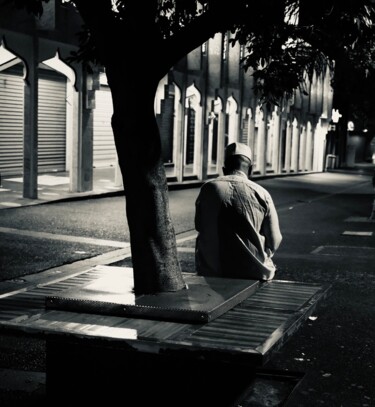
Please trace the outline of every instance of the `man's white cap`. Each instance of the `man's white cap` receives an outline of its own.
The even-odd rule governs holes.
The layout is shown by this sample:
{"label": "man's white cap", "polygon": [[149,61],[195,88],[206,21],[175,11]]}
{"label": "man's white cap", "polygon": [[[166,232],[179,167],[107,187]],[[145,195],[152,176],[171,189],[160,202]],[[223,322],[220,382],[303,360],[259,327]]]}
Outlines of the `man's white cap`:
{"label": "man's white cap", "polygon": [[250,147],[245,144],[237,142],[235,142],[228,145],[225,150],[225,159],[226,161],[228,157],[236,155],[242,155],[246,157],[251,161],[252,159],[252,153]]}

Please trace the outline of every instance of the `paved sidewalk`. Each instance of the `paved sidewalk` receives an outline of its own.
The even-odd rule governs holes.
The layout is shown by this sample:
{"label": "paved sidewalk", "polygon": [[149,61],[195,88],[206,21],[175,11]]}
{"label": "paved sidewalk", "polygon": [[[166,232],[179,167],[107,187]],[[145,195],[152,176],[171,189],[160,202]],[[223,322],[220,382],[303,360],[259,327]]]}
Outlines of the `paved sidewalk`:
{"label": "paved sidewalk", "polygon": [[23,184],[22,176],[12,177],[4,176],[1,181],[0,188],[0,209],[34,205],[64,199],[70,199],[79,197],[86,198],[92,196],[96,196],[104,194],[116,194],[123,193],[123,186],[116,180],[115,167],[103,167],[94,169],[93,186],[93,190],[86,192],[70,192],[70,183],[69,174],[65,172],[57,172],[41,174],[38,177],[38,199],[33,199],[23,198]]}
{"label": "paved sidewalk", "polygon": [[[41,204],[49,202],[70,199],[86,199],[91,197],[104,196],[119,195],[124,193],[121,177],[116,172],[115,166],[93,168],[93,190],[85,192],[70,192],[70,182],[69,173],[65,172],[55,172],[40,174],[38,177],[38,199],[33,199],[23,198],[23,181],[22,176],[6,176],[0,177],[0,209],[12,208],[26,206]],[[174,181],[168,182],[170,189],[194,187],[203,183],[197,180],[186,181],[182,184]]]}

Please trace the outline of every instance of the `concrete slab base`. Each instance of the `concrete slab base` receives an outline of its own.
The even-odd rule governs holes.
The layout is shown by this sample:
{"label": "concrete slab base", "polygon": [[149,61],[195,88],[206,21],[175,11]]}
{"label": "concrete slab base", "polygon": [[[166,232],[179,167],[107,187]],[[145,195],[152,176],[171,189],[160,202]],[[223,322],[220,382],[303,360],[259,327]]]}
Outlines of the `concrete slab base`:
{"label": "concrete slab base", "polygon": [[57,295],[47,296],[46,301],[46,308],[51,309],[105,315],[132,317],[195,323],[205,323],[213,320],[238,304],[253,294],[260,285],[259,281],[251,280],[212,278],[191,275],[184,277],[189,289],[176,292],[162,293],[151,295],[135,295],[133,291],[133,274],[130,268],[107,266],[104,270],[103,276],[81,287],[65,290]]}

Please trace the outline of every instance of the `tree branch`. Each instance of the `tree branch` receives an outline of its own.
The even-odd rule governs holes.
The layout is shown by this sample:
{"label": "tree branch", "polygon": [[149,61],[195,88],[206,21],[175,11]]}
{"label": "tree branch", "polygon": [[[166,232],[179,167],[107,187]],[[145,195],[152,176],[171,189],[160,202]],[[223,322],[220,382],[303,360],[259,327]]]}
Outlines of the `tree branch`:
{"label": "tree branch", "polygon": [[80,14],[82,18],[90,29],[96,30],[101,26],[103,22],[112,17],[112,4],[111,0],[102,0],[98,1],[94,4],[88,0],[72,0]]}
{"label": "tree branch", "polygon": [[134,0],[130,1],[128,0],[126,4],[126,14],[133,16],[129,21],[139,20],[146,21],[148,25],[150,22],[155,23],[156,15],[158,7],[158,0],[147,0],[147,6],[144,4],[146,3],[139,0]]}
{"label": "tree branch", "polygon": [[[149,48],[153,46],[154,47],[159,48],[163,38],[159,27],[156,22],[158,7],[158,0],[147,0],[147,4],[139,0],[133,0],[131,1],[127,1],[124,10],[124,15],[125,17],[122,25],[122,29],[126,37],[134,37],[134,33],[141,31],[143,31],[143,36],[147,35]],[[137,48],[141,48],[140,44],[136,44]]]}
{"label": "tree branch", "polygon": [[203,43],[214,36],[216,33],[223,32],[231,28],[238,22],[237,20],[241,14],[238,8],[234,6],[235,2],[233,3],[233,7],[228,12],[228,7],[224,8],[219,6],[214,8],[209,9],[196,18],[185,27],[169,38],[164,41],[164,57],[165,65],[168,70],[183,57],[195,49]]}
{"label": "tree branch", "polygon": [[101,56],[101,59],[112,54],[109,50],[108,42],[113,40],[116,35],[116,31],[118,24],[114,16],[114,13],[112,9],[112,4],[111,0],[102,0],[98,1],[94,4],[89,0],[71,0],[76,7],[81,17],[89,31],[93,39],[97,49]]}

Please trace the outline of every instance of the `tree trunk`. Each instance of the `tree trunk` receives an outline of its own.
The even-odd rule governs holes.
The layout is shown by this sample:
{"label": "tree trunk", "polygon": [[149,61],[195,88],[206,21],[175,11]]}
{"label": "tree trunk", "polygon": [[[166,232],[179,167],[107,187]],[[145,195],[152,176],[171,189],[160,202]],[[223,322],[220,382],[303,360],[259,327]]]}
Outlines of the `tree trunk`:
{"label": "tree trunk", "polygon": [[153,68],[149,67],[147,73],[139,60],[136,64],[115,62],[117,63],[107,64],[106,69],[108,80],[112,95],[114,113],[112,119],[112,125],[119,162],[123,177],[126,200],[126,211],[130,234],[131,251],[134,274],[134,290],[136,294],[154,293],[181,290],[185,287],[177,255],[175,234],[169,211],[168,187],[161,152],[161,141],[154,111],[154,99],[159,80],[157,75],[152,73]]}

